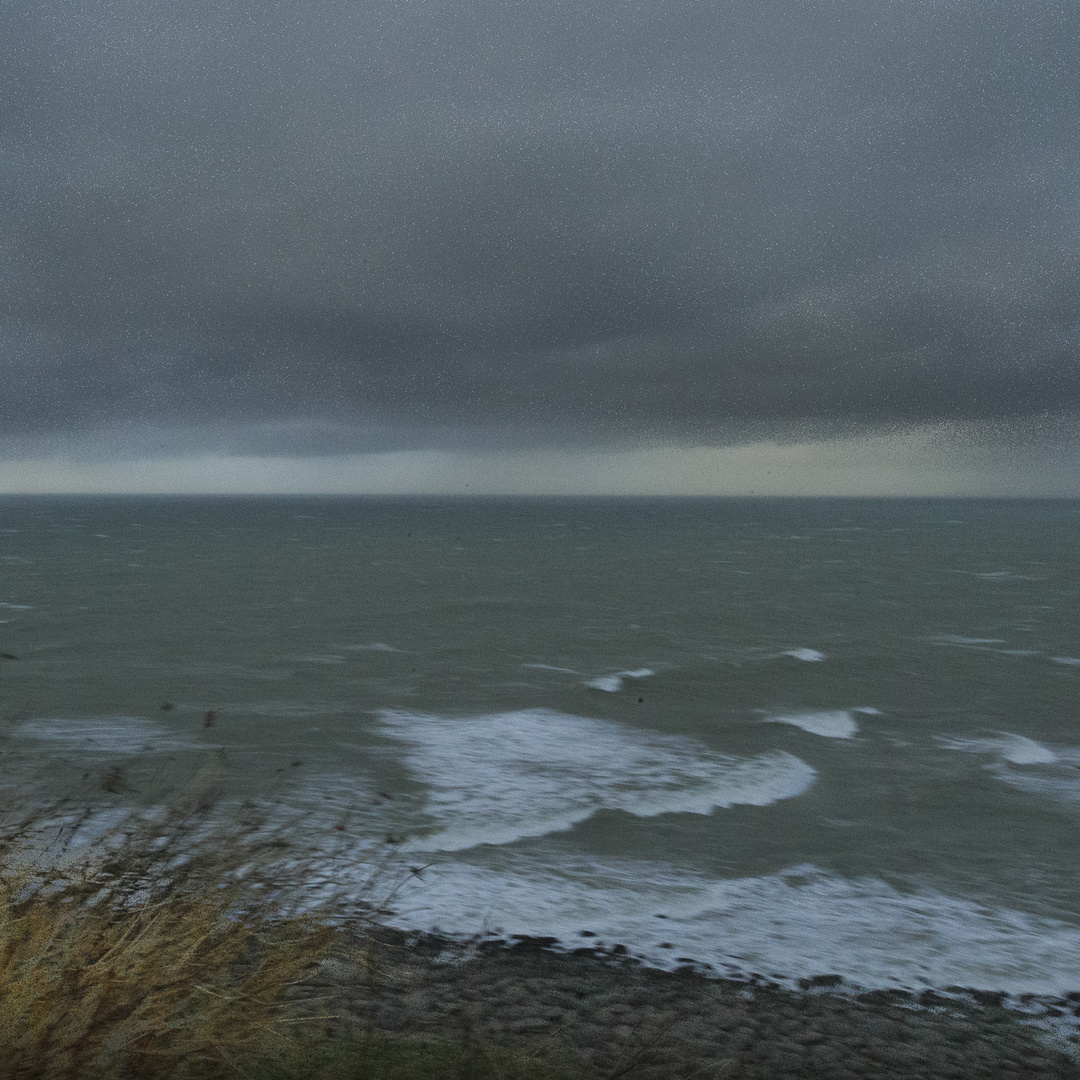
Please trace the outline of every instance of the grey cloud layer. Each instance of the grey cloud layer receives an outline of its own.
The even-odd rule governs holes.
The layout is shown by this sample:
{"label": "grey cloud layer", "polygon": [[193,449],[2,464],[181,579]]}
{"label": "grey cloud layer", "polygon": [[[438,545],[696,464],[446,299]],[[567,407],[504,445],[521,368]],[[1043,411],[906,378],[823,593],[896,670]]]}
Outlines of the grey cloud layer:
{"label": "grey cloud layer", "polygon": [[719,439],[740,431],[1019,416],[1080,407],[1078,288],[1080,281],[1079,7],[1073,3],[849,2],[432,2],[56,0],[8,9],[0,97],[0,191],[6,224],[0,247],[0,433],[23,438],[137,422],[261,433],[306,429],[305,448],[427,443],[454,433],[552,432],[551,437]]}

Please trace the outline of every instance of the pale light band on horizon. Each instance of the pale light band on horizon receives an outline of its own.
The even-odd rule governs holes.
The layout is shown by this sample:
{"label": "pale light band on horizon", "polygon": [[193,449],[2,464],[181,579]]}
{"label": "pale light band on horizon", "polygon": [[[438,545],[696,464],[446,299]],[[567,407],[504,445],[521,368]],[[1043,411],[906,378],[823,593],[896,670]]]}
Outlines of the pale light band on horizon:
{"label": "pale light band on horizon", "polygon": [[722,447],[660,447],[626,450],[532,449],[518,453],[418,450],[324,456],[191,455],[170,457],[80,461],[70,456],[39,457],[0,462],[0,494],[362,494],[834,496],[1080,496],[1080,453],[1064,449],[1048,456],[1044,445],[1019,451],[977,446],[935,427],[898,434],[788,443],[762,442]]}

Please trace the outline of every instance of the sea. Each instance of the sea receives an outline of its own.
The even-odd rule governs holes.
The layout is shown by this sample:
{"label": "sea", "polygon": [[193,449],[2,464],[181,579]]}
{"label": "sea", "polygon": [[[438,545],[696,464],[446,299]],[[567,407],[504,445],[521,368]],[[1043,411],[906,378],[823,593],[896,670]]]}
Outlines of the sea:
{"label": "sea", "polygon": [[308,854],[313,904],[332,877],[337,899],[371,889],[373,853],[387,851],[402,872],[382,916],[399,927],[462,937],[549,936],[566,948],[619,946],[648,964],[792,981],[833,973],[859,988],[978,987],[1018,997],[1080,991],[1080,502],[1031,500],[566,498],[28,497],[0,498],[0,810],[64,803],[107,818],[145,808],[204,759],[219,763],[219,813],[257,806]]}

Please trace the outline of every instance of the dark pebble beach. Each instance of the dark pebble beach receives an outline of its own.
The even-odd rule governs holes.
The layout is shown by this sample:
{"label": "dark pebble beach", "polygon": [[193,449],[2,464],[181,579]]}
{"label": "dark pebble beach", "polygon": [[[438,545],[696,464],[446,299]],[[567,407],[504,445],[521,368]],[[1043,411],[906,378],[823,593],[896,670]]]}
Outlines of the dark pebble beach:
{"label": "dark pebble beach", "polygon": [[[304,1010],[338,1017],[329,1024],[343,1034],[376,1033],[400,1037],[470,1039],[527,1050],[600,1077],[691,1078],[878,1080],[1016,1077],[1026,1080],[1080,1080],[1080,1066],[1029,1024],[1032,1017],[1004,1007],[998,993],[860,992],[829,976],[805,981],[800,991],[761,980],[744,981],[713,977],[689,965],[673,972],[648,968],[619,951],[557,951],[549,938],[461,943],[439,937],[381,929],[356,938],[342,931],[342,948],[295,990]],[[1080,1014],[1080,1001],[1062,1000],[1040,1006],[1046,1016]]]}

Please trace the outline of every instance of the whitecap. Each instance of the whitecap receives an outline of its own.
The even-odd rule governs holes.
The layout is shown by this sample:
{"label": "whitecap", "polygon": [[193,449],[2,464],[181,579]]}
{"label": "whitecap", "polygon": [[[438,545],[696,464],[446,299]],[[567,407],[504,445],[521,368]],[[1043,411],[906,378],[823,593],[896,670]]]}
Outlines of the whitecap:
{"label": "whitecap", "polygon": [[671,813],[705,814],[737,804],[763,806],[804,793],[815,780],[816,770],[793,755],[774,750],[748,758],[719,754],[696,740],[634,729],[621,724],[542,709],[521,711],[460,718],[393,712],[380,714],[386,731],[405,746],[405,767],[428,788],[425,812],[436,828],[430,835],[413,838],[407,846],[420,850],[462,850],[481,844],[502,844],[570,829],[602,809],[621,810],[642,818]]}
{"label": "whitecap", "polygon": [[522,666],[529,669],[544,670],[558,673],[579,674],[576,670],[542,663],[524,663]]}
{"label": "whitecap", "polygon": [[1080,666],[1080,658],[1072,657],[1053,657],[1051,658],[1054,662],[1065,665],[1074,666]]}
{"label": "whitecap", "polygon": [[401,650],[383,642],[373,642],[366,644],[359,644],[340,646],[344,651],[364,651],[387,652],[400,652]]}
{"label": "whitecap", "polygon": [[611,675],[603,676],[584,681],[584,685],[590,688],[612,693],[620,691],[624,679],[629,678],[638,679],[654,676],[655,672],[647,667],[638,669],[622,671]]}
{"label": "whitecap", "polygon": [[1042,744],[1028,737],[1008,732],[997,732],[981,736],[937,737],[938,742],[952,750],[971,753],[991,754],[1004,761],[1021,765],[1052,764],[1058,760],[1058,754]]}
{"label": "whitecap", "polygon": [[806,662],[819,662],[825,660],[825,654],[817,650],[801,647],[782,652],[780,655],[789,657]]}
{"label": "whitecap", "polygon": [[[813,734],[828,738],[850,739],[858,732],[858,725],[852,714],[853,710],[826,710],[771,716],[764,722],[791,725]],[[868,710],[873,714],[878,710]],[[861,713],[867,709],[859,709]]]}
{"label": "whitecap", "polygon": [[1068,804],[1080,804],[1080,748],[1059,748],[1054,762],[1039,762],[1043,767],[1037,770],[1012,768],[1006,762],[995,762],[988,770],[999,780],[1030,794]]}
{"label": "whitecap", "polygon": [[612,693],[617,692],[621,689],[623,678],[618,675],[594,678],[585,682],[584,686],[594,689]]}

